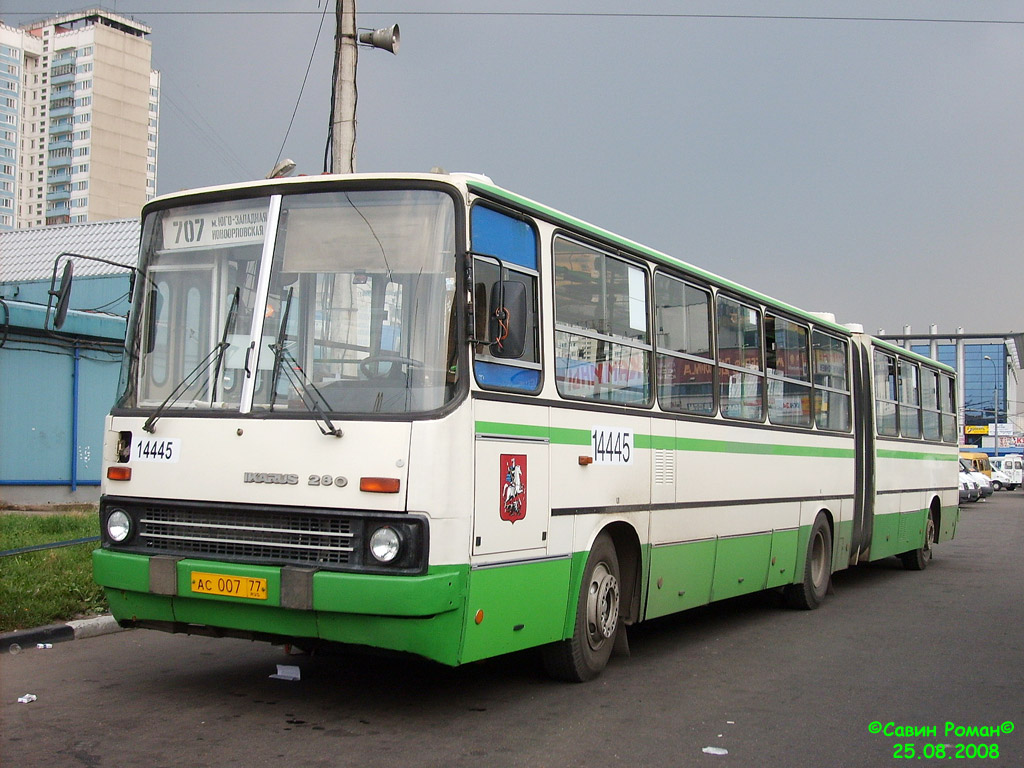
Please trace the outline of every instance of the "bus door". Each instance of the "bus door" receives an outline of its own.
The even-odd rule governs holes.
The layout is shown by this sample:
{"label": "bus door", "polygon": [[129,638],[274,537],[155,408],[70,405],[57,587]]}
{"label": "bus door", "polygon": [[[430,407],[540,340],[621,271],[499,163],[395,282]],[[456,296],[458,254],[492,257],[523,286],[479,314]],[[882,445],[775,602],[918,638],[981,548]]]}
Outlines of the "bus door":
{"label": "bus door", "polygon": [[856,445],[856,453],[853,525],[850,546],[850,565],[856,564],[863,554],[865,562],[871,546],[875,501],[875,428],[872,417],[874,392],[870,346],[855,341],[851,348],[854,401],[854,426]]}
{"label": "bus door", "polygon": [[[209,352],[216,342],[211,314],[214,289],[214,271],[211,265],[176,265],[149,273],[149,284],[151,295],[148,321],[143,329],[145,335],[144,346],[147,366],[142,396],[148,401],[159,402],[168,396],[181,381]],[[187,397],[201,399],[206,396],[208,377],[200,382],[200,387],[186,393]]]}

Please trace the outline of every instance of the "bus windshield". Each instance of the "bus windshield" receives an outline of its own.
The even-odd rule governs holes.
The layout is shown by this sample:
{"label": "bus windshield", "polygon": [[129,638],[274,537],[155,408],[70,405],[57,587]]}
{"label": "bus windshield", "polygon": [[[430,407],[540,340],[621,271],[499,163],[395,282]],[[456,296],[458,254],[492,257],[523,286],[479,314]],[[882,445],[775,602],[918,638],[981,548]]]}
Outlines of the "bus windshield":
{"label": "bus windshield", "polygon": [[287,413],[401,414],[436,410],[451,398],[455,392],[453,317],[456,285],[454,203],[450,196],[436,190],[330,191],[191,205],[151,213],[145,220],[142,248],[142,292],[137,301],[121,407]]}

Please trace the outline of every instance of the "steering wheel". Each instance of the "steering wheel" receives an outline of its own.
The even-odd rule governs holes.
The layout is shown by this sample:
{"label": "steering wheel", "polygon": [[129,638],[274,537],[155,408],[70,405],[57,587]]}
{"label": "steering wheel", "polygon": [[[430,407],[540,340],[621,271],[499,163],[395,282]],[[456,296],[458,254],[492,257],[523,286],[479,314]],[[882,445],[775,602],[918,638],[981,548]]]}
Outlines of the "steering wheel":
{"label": "steering wheel", "polygon": [[[359,362],[359,371],[367,380],[381,380],[389,377],[395,365],[400,365],[410,367],[423,367],[423,362],[411,358],[395,354],[386,354],[368,356]],[[381,363],[388,363],[389,367],[385,373],[381,372]]]}

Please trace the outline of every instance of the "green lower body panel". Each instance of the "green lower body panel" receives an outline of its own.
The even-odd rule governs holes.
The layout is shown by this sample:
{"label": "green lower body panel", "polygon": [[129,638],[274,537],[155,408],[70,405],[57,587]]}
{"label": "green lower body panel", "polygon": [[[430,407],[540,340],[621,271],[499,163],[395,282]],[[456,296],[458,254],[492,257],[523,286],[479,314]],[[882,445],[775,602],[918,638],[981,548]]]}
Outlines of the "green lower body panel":
{"label": "green lower body panel", "polygon": [[795,580],[801,543],[806,547],[806,533],[801,540],[800,531],[796,528],[768,533],[650,547],[650,575],[647,599],[646,618],[652,618],[703,605],[709,602],[791,583]]}
{"label": "green lower body panel", "polygon": [[[464,643],[460,661],[467,662],[545,644],[563,639],[568,607],[567,595],[570,590],[572,560],[567,557],[553,560],[479,568],[471,571]],[[571,610],[576,611],[574,601]]]}
{"label": "green lower body panel", "polygon": [[760,590],[765,588],[772,541],[772,534],[760,534],[719,539],[717,548],[714,578],[712,588],[712,600],[725,599]]}
{"label": "green lower body panel", "polygon": [[927,508],[917,511],[878,515],[874,515],[870,556],[872,561],[909,551],[923,545],[928,512]]}
{"label": "green lower body panel", "polygon": [[958,524],[960,511],[959,506],[951,506],[949,507],[943,507],[940,511],[940,518],[938,522],[938,542],[953,540],[956,529]]}
{"label": "green lower body panel", "polygon": [[769,562],[766,588],[772,588],[786,585],[795,581],[797,577],[796,565],[799,557],[801,539],[799,529],[773,531],[771,542],[771,557]]}
{"label": "green lower body panel", "polygon": [[652,547],[650,555],[650,574],[646,616],[652,618],[665,615],[705,604],[710,602],[717,540],[712,539],[682,544]]}
{"label": "green lower body panel", "polygon": [[[919,548],[923,545],[929,510],[923,509],[918,511],[880,515],[874,517],[870,555],[869,559],[873,561]],[[959,506],[941,507],[937,521],[937,542],[949,541],[954,537],[959,518]]]}
{"label": "green lower body panel", "polygon": [[[468,565],[433,566],[422,576],[394,576],[345,573],[137,555],[98,549],[93,553],[94,577],[105,589],[114,617],[120,621],[148,623],[179,632],[201,627],[265,639],[329,641],[413,653],[451,666],[561,640],[573,634],[579,593],[588,553],[579,551],[571,556],[472,568]],[[642,618],[654,618],[734,596],[793,583],[802,578],[811,526],[755,534],[643,548],[642,566],[646,593]],[[919,511],[875,516],[870,559],[875,560],[922,546],[928,510]],[[201,591],[196,582],[213,577],[260,585],[255,598]],[[846,566],[852,524],[844,523],[834,538],[834,571]],[[958,507],[944,507],[937,521],[939,542],[953,538],[959,518]]]}

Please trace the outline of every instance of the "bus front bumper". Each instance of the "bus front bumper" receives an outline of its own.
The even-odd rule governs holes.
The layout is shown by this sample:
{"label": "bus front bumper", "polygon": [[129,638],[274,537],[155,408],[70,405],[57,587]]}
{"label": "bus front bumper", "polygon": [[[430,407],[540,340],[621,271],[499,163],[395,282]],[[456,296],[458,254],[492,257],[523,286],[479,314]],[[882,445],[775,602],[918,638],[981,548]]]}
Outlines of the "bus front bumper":
{"label": "bus front bumper", "polygon": [[[170,631],[286,642],[320,641],[372,647],[412,653],[447,664],[457,664],[463,625],[469,566],[436,566],[421,576],[392,576],[322,571],[130,554],[98,549],[93,552],[94,578],[104,588],[114,617],[124,626],[138,626]],[[224,594],[226,586],[233,591],[236,584],[252,585],[252,596]],[[203,583],[221,594],[202,592]]]}

